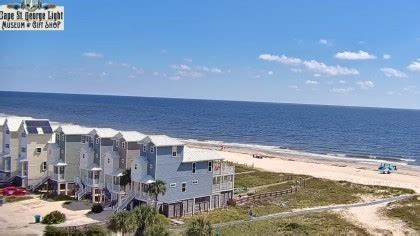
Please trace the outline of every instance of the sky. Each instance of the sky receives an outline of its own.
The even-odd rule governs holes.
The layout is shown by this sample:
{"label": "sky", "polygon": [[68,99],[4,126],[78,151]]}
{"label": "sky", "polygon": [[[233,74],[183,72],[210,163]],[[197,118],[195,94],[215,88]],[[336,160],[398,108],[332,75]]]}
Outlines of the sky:
{"label": "sky", "polygon": [[[342,1],[331,0],[319,1],[302,0],[290,1],[240,1],[194,0],[174,1],[68,1],[58,0],[50,3],[65,6],[65,30],[50,32],[33,31],[29,32],[0,32],[0,91],[21,91],[185,98],[295,103],[404,108],[420,109],[420,2],[416,0],[398,1],[362,0]],[[1,5],[11,1],[0,0]]]}

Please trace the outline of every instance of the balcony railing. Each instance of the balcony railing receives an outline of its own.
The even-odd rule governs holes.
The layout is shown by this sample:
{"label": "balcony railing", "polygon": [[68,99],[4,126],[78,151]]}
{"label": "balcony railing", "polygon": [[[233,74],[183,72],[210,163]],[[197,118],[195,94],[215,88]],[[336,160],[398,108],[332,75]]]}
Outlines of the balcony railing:
{"label": "balcony railing", "polygon": [[135,197],[136,199],[148,202],[155,200],[150,196],[150,194],[146,192],[142,192],[138,191],[136,192],[135,193]]}
{"label": "balcony railing", "polygon": [[53,173],[52,178],[52,180],[58,181],[62,181],[65,180],[64,175],[64,173],[59,174],[55,173]]}
{"label": "balcony railing", "polygon": [[107,183],[109,184],[106,185],[108,190],[116,192],[120,192],[124,191],[124,187],[120,185],[112,184]]}
{"label": "balcony railing", "polygon": [[217,184],[213,184],[213,192],[228,190],[233,190],[233,182],[229,181],[230,182],[224,182]]}
{"label": "balcony railing", "polygon": [[235,173],[235,166],[228,163],[222,162],[224,163],[215,163],[213,167],[213,175],[230,175]]}
{"label": "balcony railing", "polygon": [[90,185],[99,185],[99,178],[87,178],[87,184]]}

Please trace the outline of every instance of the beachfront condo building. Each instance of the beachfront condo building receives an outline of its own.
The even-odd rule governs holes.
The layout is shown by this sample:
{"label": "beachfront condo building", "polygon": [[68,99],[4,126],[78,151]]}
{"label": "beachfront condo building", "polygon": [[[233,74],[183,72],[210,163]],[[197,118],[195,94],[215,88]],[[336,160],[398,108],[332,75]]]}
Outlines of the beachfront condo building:
{"label": "beachfront condo building", "polygon": [[80,179],[79,190],[76,194],[79,199],[85,196],[85,195],[94,202],[100,203],[106,201],[105,194],[105,176],[104,169],[105,161],[111,160],[115,154],[113,150],[113,142],[112,138],[119,132],[109,128],[95,128],[87,135],[82,139],[83,144],[80,158]]}
{"label": "beachfront condo building", "polygon": [[140,146],[139,142],[147,136],[139,132],[135,131],[120,131],[112,138],[113,142],[113,149],[112,156],[105,159],[104,162],[105,184],[105,194],[107,199],[114,203],[110,205],[116,205],[127,195],[125,194],[131,193],[131,185],[123,183],[122,178],[126,175],[130,174],[129,170],[134,159],[140,155]]}
{"label": "beachfront condo building", "polygon": [[[169,217],[179,217],[222,207],[226,205],[228,200],[233,197],[235,169],[233,165],[223,162],[223,158],[215,151],[197,149],[186,147],[184,143],[164,135],[150,135],[141,141],[140,155],[132,162],[131,168],[132,192],[119,207],[122,208],[132,200],[131,205],[134,206],[144,204],[157,204],[161,212]],[[149,192],[149,185],[160,179],[165,183],[167,191],[164,195],[158,197],[157,201]]]}
{"label": "beachfront condo building", "polygon": [[48,171],[49,175],[48,186],[49,190],[52,190],[58,194],[74,195],[76,191],[75,185],[78,181],[78,177],[80,176],[80,157],[82,148],[85,144],[83,141],[86,135],[90,133],[92,129],[87,128],[76,125],[68,125],[60,125],[55,131],[48,145]]}
{"label": "beachfront condo building", "polygon": [[19,129],[24,119],[32,119],[29,117],[8,117],[2,120],[2,139],[1,137],[2,146],[0,172],[2,172],[1,176],[1,180],[5,182],[13,182],[18,174],[19,170],[19,163],[18,161],[20,144]]}
{"label": "beachfront condo building", "polygon": [[31,188],[48,179],[48,173],[47,171],[48,167],[47,163],[48,143],[52,137],[53,133],[49,120],[34,119],[30,120],[23,120],[18,129],[19,142],[18,155],[18,170],[17,177],[15,181],[16,185],[26,188]]}

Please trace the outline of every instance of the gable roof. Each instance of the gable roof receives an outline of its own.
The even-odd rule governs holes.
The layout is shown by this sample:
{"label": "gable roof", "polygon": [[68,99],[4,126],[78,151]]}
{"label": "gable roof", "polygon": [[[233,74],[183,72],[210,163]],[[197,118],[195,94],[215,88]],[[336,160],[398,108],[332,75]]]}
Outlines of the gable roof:
{"label": "gable roof", "polygon": [[0,126],[3,126],[4,125],[6,121],[6,117],[0,117]]}
{"label": "gable roof", "polygon": [[224,159],[217,151],[211,150],[198,149],[196,148],[184,147],[183,158],[182,162],[186,163],[191,162],[209,161],[212,160],[222,160]]}
{"label": "gable roof", "polygon": [[68,124],[64,124],[66,125],[61,125],[54,131],[58,132],[62,132],[66,135],[76,135],[89,134],[93,129],[94,128],[81,127],[83,126]]}
{"label": "gable roof", "polygon": [[115,139],[119,139],[124,138],[125,141],[130,142],[138,142],[146,138],[146,135],[136,131],[119,131],[114,137]]}
{"label": "gable roof", "polygon": [[118,132],[118,131],[111,128],[94,128],[89,134],[95,135],[95,134],[99,136],[101,138],[111,138],[115,136]]}
{"label": "gable roof", "polygon": [[28,117],[7,117],[6,120],[7,126],[10,132],[17,132],[19,129],[21,125],[24,120],[30,120],[34,118]]}
{"label": "gable roof", "polygon": [[149,135],[140,142],[145,143],[152,142],[156,147],[171,146],[181,146],[185,144],[177,139],[173,138],[172,138],[166,135]]}

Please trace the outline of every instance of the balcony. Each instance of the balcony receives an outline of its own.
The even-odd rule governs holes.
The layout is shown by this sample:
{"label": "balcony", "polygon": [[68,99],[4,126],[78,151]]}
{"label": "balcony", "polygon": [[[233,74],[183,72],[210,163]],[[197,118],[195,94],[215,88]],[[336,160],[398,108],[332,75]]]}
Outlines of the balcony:
{"label": "balcony", "polygon": [[136,199],[141,201],[150,202],[155,200],[150,196],[150,194],[146,192],[144,192],[136,191],[135,196]]}
{"label": "balcony", "polygon": [[231,175],[235,173],[235,166],[231,164],[224,162],[220,163],[214,163],[213,168],[213,174],[214,176],[219,175]]}
{"label": "balcony", "polygon": [[213,184],[213,192],[216,192],[229,190],[233,190],[234,186],[233,187],[233,182],[231,181],[227,181],[229,182],[224,182],[216,184]]}
{"label": "balcony", "polygon": [[65,180],[64,175],[64,173],[59,174],[57,173],[53,173],[51,177],[51,179],[58,182],[63,181]]}
{"label": "balcony", "polygon": [[99,185],[99,178],[87,178],[87,184],[91,186],[95,186]]}
{"label": "balcony", "polygon": [[124,186],[113,184],[108,183],[106,186],[109,191],[118,192],[124,192]]}

